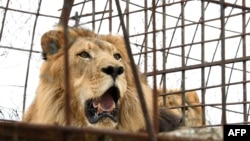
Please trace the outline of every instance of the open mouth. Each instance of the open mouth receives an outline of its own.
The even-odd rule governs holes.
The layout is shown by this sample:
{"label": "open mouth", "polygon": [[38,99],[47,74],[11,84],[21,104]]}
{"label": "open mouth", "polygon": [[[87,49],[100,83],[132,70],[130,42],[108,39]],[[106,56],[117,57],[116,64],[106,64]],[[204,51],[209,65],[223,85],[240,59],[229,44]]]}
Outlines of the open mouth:
{"label": "open mouth", "polygon": [[95,123],[102,119],[103,118],[107,117],[111,119],[115,122],[117,122],[118,108],[118,107],[117,103],[120,96],[118,88],[113,86],[114,87],[109,88],[102,96],[94,99],[87,100],[85,104],[85,109],[86,115],[90,123]]}

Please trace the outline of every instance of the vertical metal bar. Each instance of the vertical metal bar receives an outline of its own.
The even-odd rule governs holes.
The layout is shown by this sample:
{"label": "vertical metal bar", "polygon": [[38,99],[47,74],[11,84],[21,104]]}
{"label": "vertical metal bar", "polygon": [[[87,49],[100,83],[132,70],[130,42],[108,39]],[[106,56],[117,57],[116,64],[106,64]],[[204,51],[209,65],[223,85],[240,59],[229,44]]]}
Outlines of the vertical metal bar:
{"label": "vertical metal bar", "polygon": [[112,30],[112,1],[114,0],[109,0],[109,31],[111,34]]}
{"label": "vertical metal bar", "polygon": [[[148,16],[147,18],[148,14],[147,11],[149,10],[147,5],[147,1],[144,1],[144,13],[146,14],[145,17],[145,21],[144,25],[145,25],[145,34],[144,35],[148,34],[146,31],[148,31],[148,30],[150,26],[150,24],[152,20],[152,16],[151,14],[150,18],[148,22]],[[146,42],[147,42],[146,36],[145,36],[142,42],[141,49],[142,52],[144,42]],[[141,57],[143,55],[140,54],[138,61],[138,65],[140,63]],[[144,66],[145,70],[145,74],[147,71],[146,72],[147,69],[147,64],[146,62]],[[157,0],[156,5],[158,4],[159,0]],[[146,44],[147,44],[149,43],[146,43],[145,46],[146,48],[147,46]],[[146,56],[146,53],[145,54]]]}
{"label": "vertical metal bar", "polygon": [[[92,14],[92,30],[95,31],[95,14]],[[95,0],[92,0],[92,13],[95,13]]]}
{"label": "vertical metal bar", "polygon": [[[126,13],[127,9],[125,7],[124,12],[121,16],[123,19],[125,15],[124,13]],[[120,31],[121,27],[121,25],[119,25],[119,27],[117,31],[118,33]],[[118,15],[120,16],[119,13]],[[124,24],[125,24],[125,23],[124,22]]]}
{"label": "vertical metal bar", "polygon": [[[184,14],[185,10],[185,3],[184,5],[185,1],[186,0],[182,0],[181,3],[181,46],[182,44],[181,49],[181,57],[182,57],[181,59],[182,67],[185,67],[186,66],[185,61],[185,12]],[[182,100],[182,106],[185,106],[185,70],[182,70],[182,79],[181,84]],[[182,115],[183,119],[185,119],[185,111],[184,109],[186,108],[182,108]],[[183,124],[185,125],[185,120],[182,121],[184,122]]]}
{"label": "vertical metal bar", "polygon": [[37,21],[38,19],[41,6],[42,0],[39,0],[38,4],[38,8],[36,14],[35,20],[34,22],[32,35],[31,44],[29,52],[28,62],[26,71],[26,76],[24,88],[23,101],[23,107],[22,111],[24,114],[26,103],[26,97],[27,87],[29,76],[30,65],[32,52],[33,52],[34,39],[36,30]]}
{"label": "vertical metal bar", "polygon": [[69,48],[68,35],[68,26],[69,14],[70,16],[72,6],[74,2],[74,0],[64,0],[63,8],[62,10],[61,17],[59,23],[60,24],[63,26],[64,32],[64,52],[64,70],[65,75],[64,79],[65,87],[65,113],[66,125],[70,125],[70,116],[71,118],[70,111],[70,91],[70,78],[69,61],[68,52]]}
{"label": "vertical metal bar", "polygon": [[221,124],[223,125],[227,123],[226,120],[226,98],[225,93],[226,95],[225,86],[225,72],[226,74],[225,69],[225,15],[224,11],[225,9],[224,4],[224,0],[220,0],[220,8],[221,6],[220,12],[221,16],[220,14],[221,20],[220,18],[221,26],[221,38],[220,36],[221,44],[221,82],[222,80],[221,85],[222,107],[222,115]]}
{"label": "vertical metal bar", "polygon": [[[175,25],[175,27],[171,37],[170,42],[168,46],[168,50],[170,50],[173,42],[174,40],[175,35],[179,22],[181,18],[180,19],[181,15],[182,14],[180,14]],[[166,58],[168,58],[169,52],[168,53],[167,51],[165,59]],[[186,4],[185,2],[184,6],[184,8]]]}
{"label": "vertical metal bar", "polygon": [[78,13],[79,12],[75,12],[75,17],[74,15],[75,19],[75,25],[73,26],[78,27],[79,25],[79,18],[80,20]]}
{"label": "vertical metal bar", "polygon": [[[231,68],[231,71],[228,73],[229,77],[227,83],[229,84],[231,80],[234,68],[235,64],[235,61],[230,68]],[[235,54],[235,58],[237,58],[237,55],[239,51],[241,43],[241,39],[240,38],[239,44],[237,50]],[[225,94],[226,98],[225,98],[226,100],[228,95],[229,89],[230,88],[228,85],[227,88],[225,90]],[[234,8],[232,8],[230,14],[229,14],[230,16],[232,12]],[[228,21],[230,17],[229,15],[227,19]],[[233,3],[236,4],[237,2],[237,0]]]}
{"label": "vertical metal bar", "polygon": [[126,16],[126,25],[128,36],[130,35],[130,31],[129,20],[129,14],[130,16],[129,11],[130,10],[129,7],[130,0],[126,0],[126,6],[125,10]]}
{"label": "vertical metal bar", "polygon": [[[80,16],[83,15],[83,12],[85,5],[86,2],[83,2],[82,5],[80,15],[79,13]],[[81,18],[79,16],[78,22],[80,23]]]}
{"label": "vertical metal bar", "polygon": [[[157,68],[156,61],[156,5],[155,0],[152,0],[152,23],[153,39],[153,113],[158,113],[157,98],[157,79],[156,74],[157,76],[156,69]],[[156,133],[157,131],[158,133],[158,114],[153,114],[153,121]]]}
{"label": "vertical metal bar", "polygon": [[[99,25],[97,32],[98,34],[100,31],[102,26],[103,20],[104,22],[104,17],[106,12],[105,11],[107,11],[108,1],[109,0],[107,0],[103,11],[105,12],[102,13],[102,15]],[[110,11],[109,10],[109,12],[110,12]],[[110,33],[111,33],[111,32],[110,31]]]}
{"label": "vertical metal bar", "polygon": [[[215,59],[216,55],[215,55],[219,47],[220,40],[218,40],[217,43],[214,53],[213,57],[212,57],[211,61],[212,63]],[[207,86],[210,79],[210,75],[211,73],[212,67],[209,67],[207,78],[206,82],[206,86]],[[229,20],[229,19],[228,17],[226,21],[224,21],[224,26],[226,26],[226,25]],[[228,15],[229,16],[232,14],[233,8]],[[220,39],[222,35],[221,36],[222,32],[219,37]],[[237,0],[235,2],[236,5]],[[226,90],[225,93],[226,95]]]}
{"label": "vertical metal bar", "polygon": [[3,16],[1,29],[0,36],[0,42],[2,37],[4,25],[7,12],[8,11],[9,3],[10,0],[8,0],[6,4],[5,9]]}
{"label": "vertical metal bar", "polygon": [[[162,6],[162,30],[163,28],[162,35],[162,42],[163,47],[162,47],[164,51],[162,53],[163,63],[162,61],[163,70],[167,69],[166,68],[166,61],[167,63],[166,52],[165,54],[166,50],[166,29],[165,31],[166,27],[166,8],[165,3],[166,5],[166,0],[162,0],[162,4],[165,6]],[[167,90],[166,85],[167,85],[166,82],[166,73],[162,74],[162,80],[163,84],[162,82],[163,88],[163,93],[166,93],[166,88]],[[166,105],[166,95],[165,95],[161,98],[163,98],[163,105]]]}
{"label": "vertical metal bar", "polygon": [[152,141],[157,141],[157,137],[154,131],[153,125],[150,119],[149,114],[147,108],[147,107],[143,93],[140,82],[139,81],[139,77],[137,72],[135,63],[133,58],[131,49],[129,39],[125,26],[122,14],[120,5],[119,0],[115,0],[118,12],[118,13],[122,28],[125,41],[125,43],[127,47],[127,51],[129,58],[131,61],[131,66],[134,77],[134,79],[136,86],[137,90],[141,105],[141,107],[145,117],[145,120],[150,139]]}
{"label": "vertical metal bar", "polygon": [[[145,17],[144,28],[145,32],[144,37],[144,45],[145,43],[144,51],[147,52],[148,50],[148,32],[147,34],[148,30],[148,9],[147,11],[148,7],[147,0],[145,0],[144,3],[144,19]],[[148,56],[147,58],[148,54],[146,52],[144,55],[145,60],[144,58],[144,72],[147,73],[148,71],[147,66],[148,68],[148,59],[147,61]]]}
{"label": "vertical metal bar", "polygon": [[[205,11],[204,1],[201,1],[201,61],[202,65],[204,65],[205,61],[205,43],[204,45],[205,37],[205,28],[204,24],[205,26],[204,20],[205,22],[205,13],[204,9]],[[205,68],[203,67],[201,69],[201,88],[202,86],[201,92],[201,96],[202,112],[202,125],[205,125],[206,124],[205,117],[205,90],[206,92],[205,87]]]}
{"label": "vertical metal bar", "polygon": [[[243,103],[244,101],[243,106],[243,113],[244,113],[243,115],[244,123],[247,123],[248,122],[247,109],[247,103],[245,103],[247,100],[247,88],[246,83],[247,79],[246,72],[247,71],[246,68],[246,60],[245,60],[241,63],[243,63]],[[242,47],[243,49],[242,50],[244,59],[246,56],[246,17],[245,10],[242,9]],[[242,6],[245,7],[246,7],[246,1],[244,0],[242,0]]]}
{"label": "vertical metal bar", "polygon": [[74,0],[64,0],[63,8],[61,13],[59,21],[59,25],[65,25],[63,24],[68,25],[69,18],[71,11],[72,6],[74,2]]}

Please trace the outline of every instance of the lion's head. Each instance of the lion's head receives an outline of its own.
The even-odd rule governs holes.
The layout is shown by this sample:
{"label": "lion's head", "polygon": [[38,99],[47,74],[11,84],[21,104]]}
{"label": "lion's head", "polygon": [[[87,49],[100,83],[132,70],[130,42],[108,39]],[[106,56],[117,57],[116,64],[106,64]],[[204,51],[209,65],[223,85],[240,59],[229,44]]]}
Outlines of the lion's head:
{"label": "lion's head", "polygon": [[[122,37],[110,35],[98,35],[88,30],[80,28],[68,28],[68,42],[65,41],[64,30],[59,27],[58,29],[49,31],[42,36],[41,43],[45,61],[42,65],[40,75],[40,81],[35,99],[24,115],[23,121],[51,124],[56,123],[62,125],[66,125],[65,112],[65,100],[64,102],[65,88],[64,49],[65,43],[68,43],[68,54],[70,77],[70,113],[71,125],[75,126],[84,127],[113,128],[124,130],[135,131],[144,130],[146,127],[143,114],[141,108],[140,103],[130,65],[130,61],[128,57],[125,44]],[[146,102],[151,118],[152,116],[152,91],[140,73],[139,77]],[[172,130],[178,127],[178,119],[172,119],[167,129]]]}
{"label": "lion's head", "polygon": [[118,110],[120,106],[120,97],[122,100],[127,89],[127,81],[125,76],[127,72],[125,70],[125,63],[120,52],[113,45],[108,42],[102,40],[96,39],[82,39],[80,38],[73,43],[69,51],[70,56],[68,60],[72,60],[69,65],[72,79],[74,92],[72,97],[80,101],[77,110],[82,111],[81,113],[76,111],[80,117],[87,117],[86,123],[90,126],[99,126],[112,127],[116,126],[118,119]]}

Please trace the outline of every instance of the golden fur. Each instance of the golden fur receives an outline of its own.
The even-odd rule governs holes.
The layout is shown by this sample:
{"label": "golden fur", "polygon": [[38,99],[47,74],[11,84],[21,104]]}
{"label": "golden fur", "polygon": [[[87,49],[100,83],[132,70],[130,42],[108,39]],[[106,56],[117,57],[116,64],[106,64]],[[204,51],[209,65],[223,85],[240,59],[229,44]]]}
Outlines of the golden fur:
{"label": "golden fur", "polygon": [[[185,117],[184,115],[185,122],[185,126],[201,126],[202,124],[202,111],[201,106],[196,106],[192,107],[192,105],[199,105],[200,103],[200,101],[197,93],[196,92],[196,91],[185,92],[185,106],[188,106],[185,108]],[[173,93],[178,92],[175,94],[165,96],[166,103],[164,105],[163,98],[165,97],[160,96],[158,99],[158,105],[161,107],[165,107],[170,108],[172,112],[174,112],[177,116],[182,117],[182,109],[180,108],[173,108],[175,107],[182,106],[182,98],[180,90],[166,90],[166,93]],[[158,89],[158,94],[162,94],[163,92],[163,90],[161,88],[159,91]]]}
{"label": "golden fur", "polygon": [[[70,117],[72,126],[85,127],[107,128],[131,131],[134,132],[146,129],[143,113],[141,109],[140,100],[137,93],[134,80],[130,66],[130,61],[128,56],[123,38],[119,36],[109,35],[99,35],[85,29],[71,27],[73,28],[68,28],[69,53],[70,85]],[[35,99],[24,115],[23,121],[32,123],[53,124],[66,125],[65,112],[65,105],[64,96],[65,92],[64,79],[64,61],[63,48],[65,43],[64,38],[64,31],[62,27],[58,27],[57,29],[46,32],[41,39],[41,43],[45,61],[44,62],[41,67],[40,74],[40,80]],[[105,117],[95,123],[90,123],[86,116],[85,107],[86,109],[86,101],[90,99],[94,99],[97,101],[109,89],[114,86],[118,88],[120,92],[119,99],[117,103],[119,109],[117,122],[115,122],[109,118]],[[149,113],[151,118],[153,113],[152,104],[152,91],[143,78],[141,73],[139,77]],[[171,130],[175,129],[179,127],[178,119],[169,112],[170,120],[164,129]],[[114,78],[109,72],[111,67],[117,67],[121,68],[119,74]],[[103,108],[98,106],[98,112],[102,112]]]}

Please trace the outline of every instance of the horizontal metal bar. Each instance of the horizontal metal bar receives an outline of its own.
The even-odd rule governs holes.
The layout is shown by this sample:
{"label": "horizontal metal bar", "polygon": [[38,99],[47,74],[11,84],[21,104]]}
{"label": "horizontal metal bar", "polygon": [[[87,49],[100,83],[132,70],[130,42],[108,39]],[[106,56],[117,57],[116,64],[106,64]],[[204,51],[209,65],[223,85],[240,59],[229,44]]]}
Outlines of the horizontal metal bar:
{"label": "horizontal metal bar", "polygon": [[[102,130],[104,129],[89,128],[85,127],[85,128],[72,127],[68,126],[50,125],[34,124],[12,121],[1,121],[0,119],[0,139],[1,141],[26,139],[31,140],[55,141],[68,140],[90,140],[94,141],[105,140],[112,141],[110,140],[121,141],[150,141],[147,133],[143,132],[134,133],[130,132],[122,131],[108,129]],[[186,137],[174,136],[158,134],[157,136],[157,140],[160,141],[186,141],[187,139]],[[204,139],[192,138],[192,141],[204,141]],[[209,139],[205,141],[207,141],[211,140],[212,141],[216,141],[218,140]]]}
{"label": "horizontal metal bar", "polygon": [[[175,72],[187,70],[198,69],[205,67],[218,66],[219,66],[223,63],[220,61],[215,61],[213,62],[208,62],[204,64],[191,65],[189,66],[179,67],[163,70],[159,70],[158,69],[157,74],[162,74]],[[250,56],[245,56],[247,57],[242,57],[231,59],[226,59],[224,63],[226,64],[240,62],[244,61],[248,61],[250,60]],[[146,75],[148,76],[152,76],[153,74],[153,72],[147,72]]]}

